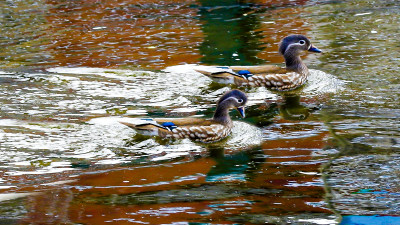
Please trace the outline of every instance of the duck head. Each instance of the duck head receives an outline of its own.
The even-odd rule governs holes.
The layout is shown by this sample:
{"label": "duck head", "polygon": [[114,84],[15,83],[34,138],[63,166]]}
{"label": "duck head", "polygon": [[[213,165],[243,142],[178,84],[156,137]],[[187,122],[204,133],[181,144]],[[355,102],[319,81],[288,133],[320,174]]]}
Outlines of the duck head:
{"label": "duck head", "polygon": [[228,119],[228,113],[229,109],[235,108],[240,114],[244,119],[245,115],[245,110],[244,106],[245,106],[248,100],[246,94],[243,92],[239,90],[231,90],[226,93],[218,100],[217,104],[217,108],[214,115],[214,119],[224,119],[222,120]]}
{"label": "duck head", "polygon": [[312,52],[321,53],[322,51],[312,45],[309,39],[303,35],[292,35],[285,37],[281,42],[279,46],[279,51],[283,56],[290,55],[298,55],[303,51],[307,51]]}

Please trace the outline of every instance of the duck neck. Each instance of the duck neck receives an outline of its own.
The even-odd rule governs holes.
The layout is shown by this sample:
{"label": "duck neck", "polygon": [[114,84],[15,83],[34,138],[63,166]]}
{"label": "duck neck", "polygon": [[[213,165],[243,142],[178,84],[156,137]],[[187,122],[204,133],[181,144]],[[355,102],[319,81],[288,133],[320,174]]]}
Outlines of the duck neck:
{"label": "duck neck", "polygon": [[224,124],[228,124],[232,123],[231,119],[229,115],[229,108],[226,102],[220,102],[222,103],[218,104],[216,110],[214,114],[213,119],[214,120],[220,123]]}
{"label": "duck neck", "polygon": [[291,70],[300,74],[308,74],[308,70],[307,66],[303,63],[299,55],[298,54],[294,54],[290,52],[288,52],[284,54],[284,55],[286,66],[287,69]]}

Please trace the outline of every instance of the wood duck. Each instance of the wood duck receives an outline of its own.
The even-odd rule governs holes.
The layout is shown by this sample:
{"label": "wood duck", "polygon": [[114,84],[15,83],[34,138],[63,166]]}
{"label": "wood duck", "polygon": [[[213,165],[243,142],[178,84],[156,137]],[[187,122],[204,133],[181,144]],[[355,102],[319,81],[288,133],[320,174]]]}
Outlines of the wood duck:
{"label": "wood duck", "polygon": [[232,108],[236,108],[242,117],[245,118],[245,112],[244,107],[247,101],[247,96],[242,91],[236,90],[232,90],[224,94],[219,100],[218,99],[216,110],[212,119],[190,118],[181,118],[173,119],[169,118],[149,119],[143,119],[140,123],[136,124],[124,122],[119,122],[136,130],[140,134],[148,136],[159,136],[162,138],[166,138],[179,139],[188,138],[192,140],[205,143],[216,142],[226,137],[230,134],[233,124],[228,112]]}
{"label": "wood duck", "polygon": [[219,83],[234,84],[241,86],[264,86],[272,90],[287,91],[295,89],[303,85],[307,80],[309,73],[307,66],[301,61],[300,54],[305,51],[320,53],[322,51],[312,45],[308,38],[303,35],[291,35],[284,38],[279,45],[279,53],[285,58],[286,68],[282,68],[277,66],[271,65],[249,66],[222,66],[212,67],[206,70],[196,69],[196,71],[208,76]]}

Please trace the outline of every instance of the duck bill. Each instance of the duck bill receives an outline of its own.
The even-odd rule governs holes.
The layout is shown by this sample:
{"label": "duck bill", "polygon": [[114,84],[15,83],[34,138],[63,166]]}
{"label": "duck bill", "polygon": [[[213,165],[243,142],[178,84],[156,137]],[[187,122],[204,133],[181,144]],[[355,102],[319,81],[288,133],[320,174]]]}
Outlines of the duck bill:
{"label": "duck bill", "polygon": [[311,46],[308,50],[310,52],[314,52],[319,53],[323,52],[321,50],[317,48],[312,45]]}
{"label": "duck bill", "polygon": [[236,108],[237,110],[240,114],[242,118],[245,118],[245,108],[243,107],[240,107]]}

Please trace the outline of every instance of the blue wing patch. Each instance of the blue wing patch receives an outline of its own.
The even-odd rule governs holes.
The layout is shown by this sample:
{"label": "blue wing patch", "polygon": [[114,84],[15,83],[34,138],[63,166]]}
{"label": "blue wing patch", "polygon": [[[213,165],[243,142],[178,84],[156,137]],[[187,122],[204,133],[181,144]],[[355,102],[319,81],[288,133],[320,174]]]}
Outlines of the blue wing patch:
{"label": "blue wing patch", "polygon": [[247,70],[241,70],[237,72],[237,74],[245,77],[246,78],[248,78],[254,75],[249,71]]}
{"label": "blue wing patch", "polygon": [[244,75],[251,74],[251,72],[247,70],[242,70],[238,71],[239,76],[240,75]]}
{"label": "blue wing patch", "polygon": [[178,127],[172,122],[165,122],[161,124],[161,125],[171,131],[172,130]]}
{"label": "blue wing patch", "polygon": [[229,69],[229,67],[227,66],[218,66],[215,68],[224,69]]}

